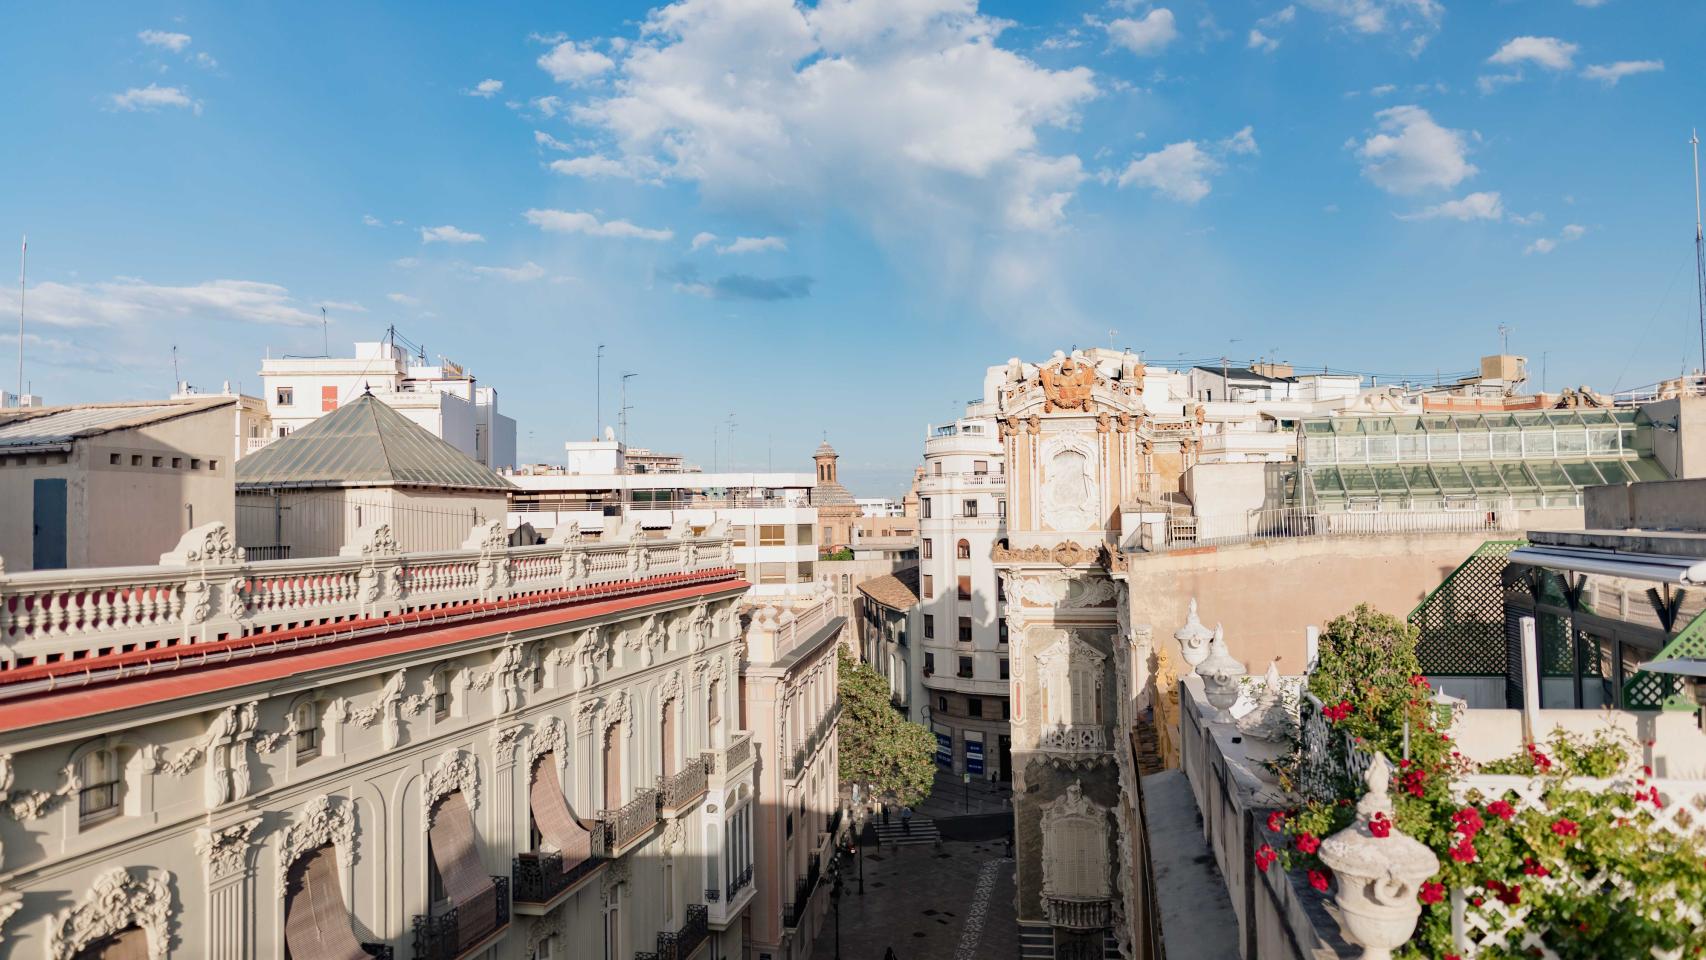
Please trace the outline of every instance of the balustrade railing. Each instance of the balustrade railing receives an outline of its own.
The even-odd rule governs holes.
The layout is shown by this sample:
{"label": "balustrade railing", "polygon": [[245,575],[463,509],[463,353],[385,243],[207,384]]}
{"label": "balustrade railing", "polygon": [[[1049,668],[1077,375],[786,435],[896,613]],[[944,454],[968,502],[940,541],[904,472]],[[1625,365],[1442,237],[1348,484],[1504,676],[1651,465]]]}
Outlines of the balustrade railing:
{"label": "balustrade railing", "polygon": [[797,645],[807,640],[831,618],[834,603],[826,599],[800,612],[790,619],[779,621],[775,643],[776,657],[781,657]]}
{"label": "balustrade railing", "polygon": [[463,931],[460,926],[458,909],[452,907],[439,914],[415,915],[413,922],[414,957],[418,960],[459,960],[483,944],[493,935],[508,925],[510,918],[510,877],[492,876],[495,909],[493,923],[484,929]]}
{"label": "balustrade railing", "polygon": [[606,849],[613,854],[622,847],[649,833],[659,823],[659,803],[656,791],[651,789],[636,790],[634,798],[617,810],[604,810],[598,815],[606,833]]}
{"label": "balustrade railing", "polygon": [[690,904],[686,906],[684,923],[675,931],[659,932],[656,943],[658,960],[686,960],[709,936],[709,921],[707,905],[701,904]]}
{"label": "balustrade railing", "polygon": [[[1143,550],[1154,551],[1209,545],[1228,545],[1262,540],[1338,536],[1370,536],[1424,533],[1491,532],[1517,529],[1521,521],[1521,507],[1509,500],[1474,500],[1420,509],[1397,507],[1367,510],[1351,509],[1337,511],[1291,508],[1206,516],[1179,516],[1168,519],[1158,534],[1151,524],[1142,525],[1138,541]],[[1579,503],[1579,497],[1572,495],[1547,505],[1562,506]]]}
{"label": "balustrade railing", "polygon": [[707,765],[704,757],[695,757],[687,762],[682,769],[673,774],[658,778],[658,801],[661,811],[677,811],[685,809],[707,793]]}
{"label": "balustrade railing", "polygon": [[1051,926],[1077,930],[1093,930],[1111,927],[1113,918],[1111,900],[1076,900],[1045,895],[1043,904],[1046,919]]}
{"label": "balustrade railing", "polygon": [[[109,666],[125,677],[202,653],[181,648],[221,642],[227,651],[264,644],[270,652],[301,645],[306,633],[347,635],[356,630],[385,627],[398,616],[439,619],[490,611],[492,602],[514,607],[557,602],[572,591],[607,588],[630,580],[728,567],[731,541],[722,537],[618,543],[583,542],[517,547],[502,546],[501,528],[486,527],[487,545],[451,551],[399,555],[386,528],[364,527],[342,556],[289,559],[245,559],[221,523],[192,529],[161,565],[0,573],[0,684],[75,672],[83,683],[103,678]],[[27,676],[13,672],[34,667]]]}
{"label": "balustrade railing", "polygon": [[828,737],[842,711],[839,699],[823,716],[804,742],[796,747],[789,766],[789,777],[796,777],[800,774],[807,760],[812,756]]}
{"label": "balustrade railing", "polygon": [[561,867],[562,857],[558,852],[521,853],[515,857],[512,866],[514,900],[537,905],[546,903],[591,874],[608,861],[599,856],[589,857],[565,872]]}

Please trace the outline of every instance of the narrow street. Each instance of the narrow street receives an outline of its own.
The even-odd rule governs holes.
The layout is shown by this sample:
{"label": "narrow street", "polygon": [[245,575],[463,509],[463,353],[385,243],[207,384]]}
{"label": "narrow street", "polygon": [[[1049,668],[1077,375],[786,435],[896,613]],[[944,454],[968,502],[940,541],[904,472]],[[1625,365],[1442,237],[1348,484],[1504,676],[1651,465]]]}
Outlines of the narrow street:
{"label": "narrow street", "polygon": [[[1003,839],[984,842],[957,842],[868,845],[863,849],[864,891],[861,896],[857,858],[847,859],[839,905],[840,956],[844,960],[882,960],[890,947],[899,960],[973,960],[980,957],[1017,957],[1012,859],[1006,857]],[[837,921],[833,907],[812,952],[815,960],[834,960],[837,956]]]}

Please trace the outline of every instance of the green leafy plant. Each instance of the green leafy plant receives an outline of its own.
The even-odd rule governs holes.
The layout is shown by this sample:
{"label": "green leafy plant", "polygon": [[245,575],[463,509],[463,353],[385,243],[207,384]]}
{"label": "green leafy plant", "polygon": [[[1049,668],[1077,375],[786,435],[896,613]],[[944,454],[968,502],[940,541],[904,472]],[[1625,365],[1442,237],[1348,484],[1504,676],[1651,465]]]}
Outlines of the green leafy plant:
{"label": "green leafy plant", "polygon": [[854,660],[844,647],[838,650],[842,713],[838,725],[841,782],[859,785],[872,796],[893,798],[896,802],[916,806],[929,796],[934,781],[936,738],[927,727],[906,720],[891,704],[888,680],[869,666]]}

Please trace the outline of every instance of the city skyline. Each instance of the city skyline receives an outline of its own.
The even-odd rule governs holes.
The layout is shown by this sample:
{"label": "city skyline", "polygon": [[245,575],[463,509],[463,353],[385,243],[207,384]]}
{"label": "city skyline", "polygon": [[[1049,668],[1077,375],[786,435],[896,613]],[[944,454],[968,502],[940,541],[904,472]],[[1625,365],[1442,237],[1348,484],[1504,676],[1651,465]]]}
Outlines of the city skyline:
{"label": "city skyline", "polygon": [[[262,356],[348,351],[393,326],[497,388],[518,422],[522,460],[561,460],[561,442],[592,434],[596,344],[603,343],[603,422],[616,422],[617,377],[631,371],[629,440],[709,466],[732,413],[735,466],[800,470],[826,431],[856,494],[898,496],[919,457],[925,423],[954,419],[989,365],[1078,345],[1129,346],[1162,365],[1222,354],[1400,375],[1463,370],[1500,347],[1499,325],[1552,389],[1584,382],[1607,391],[1673,376],[1699,356],[1690,264],[1687,61],[1706,12],[1687,3],[1525,2],[1484,10],[1426,0],[1081,4],[828,2],[806,9],[779,1],[461,14],[442,7],[238,15],[204,3],[111,8],[74,32],[47,10],[16,12],[0,67],[19,109],[0,228],[31,236],[26,379],[52,403],[165,396],[177,361],[186,381],[258,392]],[[16,317],[17,288],[7,286],[0,307]]]}

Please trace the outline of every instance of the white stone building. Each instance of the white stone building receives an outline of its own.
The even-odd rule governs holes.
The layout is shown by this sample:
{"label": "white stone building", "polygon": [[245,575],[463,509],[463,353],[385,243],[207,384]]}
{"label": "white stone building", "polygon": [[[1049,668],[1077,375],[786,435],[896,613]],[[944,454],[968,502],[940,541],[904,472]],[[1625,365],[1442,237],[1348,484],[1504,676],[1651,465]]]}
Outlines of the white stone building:
{"label": "white stone building", "polygon": [[[223,525],[198,527],[155,567],[31,573],[0,578],[0,807],[0,955],[88,960],[408,957],[542,960],[567,957],[738,956],[753,861],[754,758],[749,735],[738,728],[739,581],[723,531],[630,544],[567,542],[509,549],[501,521],[488,522],[465,551],[403,555],[384,525],[361,529],[340,558],[246,563]],[[77,597],[101,597],[100,623],[74,614]]]}
{"label": "white stone building", "polygon": [[442,357],[437,364],[428,364],[424,356],[411,356],[393,340],[356,343],[353,358],[311,357],[266,358],[262,365],[263,394],[275,438],[286,435],[368,392],[469,456],[493,469],[512,468],[516,463],[516,425],[514,419],[498,413],[498,392],[490,386],[480,386],[468,370]]}

